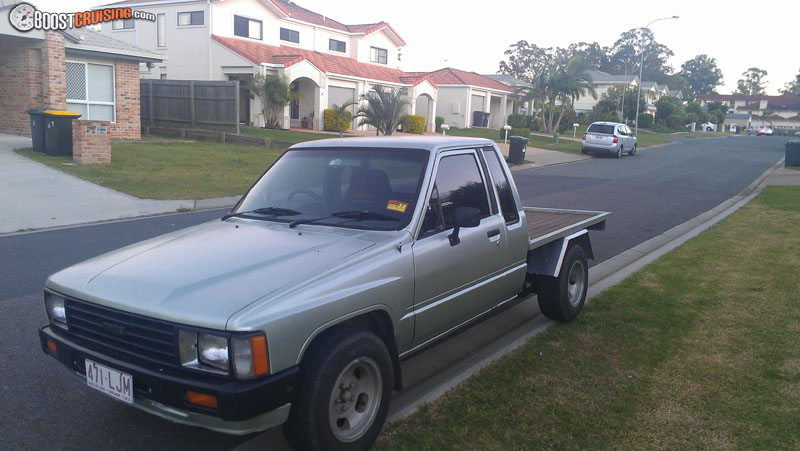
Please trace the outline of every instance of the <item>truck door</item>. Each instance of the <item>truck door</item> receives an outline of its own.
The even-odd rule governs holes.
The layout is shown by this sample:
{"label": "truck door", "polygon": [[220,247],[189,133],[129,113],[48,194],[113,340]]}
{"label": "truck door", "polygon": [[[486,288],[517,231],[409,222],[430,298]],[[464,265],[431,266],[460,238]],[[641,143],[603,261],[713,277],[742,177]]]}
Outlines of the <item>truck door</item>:
{"label": "truck door", "polygon": [[[504,223],[502,216],[491,213],[487,180],[483,176],[475,150],[470,149],[444,153],[438,157],[434,170],[433,185],[429,187],[426,198],[426,209],[413,248],[415,271],[415,293],[414,306],[415,324],[414,345],[421,344],[491,308],[497,301],[498,276],[504,265],[506,243],[503,231]],[[459,244],[452,245],[448,237],[453,232],[454,210],[459,207],[473,207],[482,211],[479,227],[459,229]]]}

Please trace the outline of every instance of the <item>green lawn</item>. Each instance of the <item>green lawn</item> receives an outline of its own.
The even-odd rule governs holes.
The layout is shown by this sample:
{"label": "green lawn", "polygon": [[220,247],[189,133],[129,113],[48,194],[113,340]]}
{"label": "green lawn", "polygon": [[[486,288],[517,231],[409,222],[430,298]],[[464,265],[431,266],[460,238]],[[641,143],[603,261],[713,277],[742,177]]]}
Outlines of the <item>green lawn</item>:
{"label": "green lawn", "polygon": [[[244,126],[240,128],[240,134],[273,140],[277,140],[294,143],[332,138],[338,138],[338,134],[305,132],[293,130],[284,130],[268,129]],[[344,137],[352,136],[345,133]]]}
{"label": "green lawn", "polygon": [[528,146],[543,149],[560,151],[575,154],[581,154],[581,142],[579,141],[560,139],[558,144],[554,146],[552,137],[536,135],[531,135]]}
{"label": "green lawn", "polygon": [[466,128],[462,129],[452,128],[446,131],[447,136],[473,137],[489,139],[498,142],[504,141],[500,137],[500,131],[498,130],[483,128]]}
{"label": "green lawn", "polygon": [[112,142],[112,164],[103,166],[80,166],[64,165],[72,162],[72,157],[52,157],[29,149],[17,150],[17,153],[54,168],[97,184],[141,198],[158,199],[199,199],[238,195],[244,193],[261,174],[283,151],[264,148],[205,141],[162,141],[151,142]]}
{"label": "green lawn", "polygon": [[639,133],[637,139],[637,144],[639,148],[644,148],[650,146],[667,143],[672,141],[675,136],[658,133],[655,133],[643,130],[639,130]]}
{"label": "green lawn", "polygon": [[800,234],[795,233],[800,222],[800,187],[768,187],[761,195],[733,215],[592,300],[574,323],[555,325],[413,415],[387,428],[379,439],[378,449],[800,449],[800,276]]}

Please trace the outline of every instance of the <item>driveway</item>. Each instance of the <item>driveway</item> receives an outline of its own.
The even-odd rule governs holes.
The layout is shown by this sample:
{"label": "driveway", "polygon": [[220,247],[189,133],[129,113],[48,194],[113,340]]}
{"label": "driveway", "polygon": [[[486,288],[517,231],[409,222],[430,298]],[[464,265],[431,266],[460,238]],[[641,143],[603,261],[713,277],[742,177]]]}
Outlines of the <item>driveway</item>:
{"label": "driveway", "polygon": [[140,199],[99,186],[50,168],[14,153],[14,149],[31,147],[31,138],[0,134],[0,234],[26,230],[148,215],[175,211],[180,208],[192,208],[195,204],[185,201],[161,201]]}

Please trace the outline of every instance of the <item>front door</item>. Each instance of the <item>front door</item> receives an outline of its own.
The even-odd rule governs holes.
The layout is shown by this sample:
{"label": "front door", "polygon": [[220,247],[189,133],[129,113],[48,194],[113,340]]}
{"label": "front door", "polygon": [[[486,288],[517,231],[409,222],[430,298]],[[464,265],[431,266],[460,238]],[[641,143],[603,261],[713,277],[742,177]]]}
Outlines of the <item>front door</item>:
{"label": "front door", "polygon": [[[421,344],[485,311],[501,300],[497,298],[501,290],[498,284],[502,278],[496,277],[504,267],[506,239],[504,220],[501,215],[491,213],[486,181],[481,170],[474,150],[463,150],[443,154],[436,163],[434,185],[429,189],[424,217],[413,248],[415,268],[415,324],[414,345]],[[459,233],[460,243],[452,246],[448,237],[453,233],[454,212],[457,207],[472,207],[481,210],[481,222],[477,228],[461,228]]]}

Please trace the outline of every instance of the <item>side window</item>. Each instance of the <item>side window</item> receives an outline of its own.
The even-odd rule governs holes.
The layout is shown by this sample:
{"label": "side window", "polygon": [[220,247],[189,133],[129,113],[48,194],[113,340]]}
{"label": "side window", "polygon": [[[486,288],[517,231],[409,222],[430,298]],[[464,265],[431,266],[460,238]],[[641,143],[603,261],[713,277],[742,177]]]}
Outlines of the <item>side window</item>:
{"label": "side window", "polygon": [[503,216],[507,224],[516,223],[519,219],[518,210],[509,181],[500,163],[499,158],[493,148],[488,148],[483,151],[488,168],[494,183]]}
{"label": "side window", "polygon": [[435,180],[434,188],[426,207],[420,238],[453,228],[455,209],[459,207],[469,207],[478,208],[481,212],[481,219],[490,216],[490,211],[485,186],[481,177],[477,160],[473,154],[461,154],[444,157],[440,160]]}

